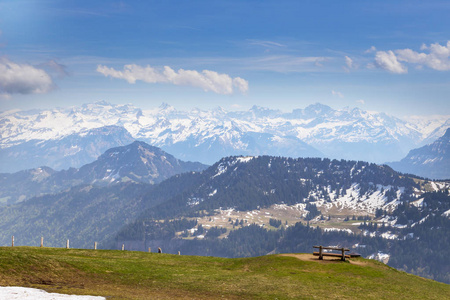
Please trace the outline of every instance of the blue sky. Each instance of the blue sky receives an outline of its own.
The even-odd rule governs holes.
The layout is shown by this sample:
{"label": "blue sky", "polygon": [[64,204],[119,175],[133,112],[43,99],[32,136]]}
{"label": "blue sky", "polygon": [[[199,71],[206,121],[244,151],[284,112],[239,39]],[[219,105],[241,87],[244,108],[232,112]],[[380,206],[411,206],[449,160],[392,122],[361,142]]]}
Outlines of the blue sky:
{"label": "blue sky", "polygon": [[103,100],[113,103],[131,103],[143,108],[151,108],[165,101],[179,109],[223,107],[228,110],[249,108],[258,105],[288,111],[318,102],[337,108],[357,106],[367,110],[383,111],[397,116],[435,114],[450,114],[450,1],[191,1],[41,1],[1,0],[0,8],[0,110],[62,107]]}

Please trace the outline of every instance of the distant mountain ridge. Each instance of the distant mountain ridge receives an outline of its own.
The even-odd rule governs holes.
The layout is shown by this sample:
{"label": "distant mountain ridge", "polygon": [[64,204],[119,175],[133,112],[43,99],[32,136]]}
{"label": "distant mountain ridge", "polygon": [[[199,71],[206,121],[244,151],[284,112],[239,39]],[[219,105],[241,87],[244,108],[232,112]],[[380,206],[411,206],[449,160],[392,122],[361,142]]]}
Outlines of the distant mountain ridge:
{"label": "distant mountain ridge", "polygon": [[166,104],[152,110],[143,110],[132,105],[113,105],[106,102],[99,102],[76,107],[47,110],[4,112],[0,114],[1,130],[0,147],[5,151],[10,148],[13,153],[20,145],[28,147],[26,143],[33,140],[36,144],[60,140],[70,135],[76,135],[87,130],[112,125],[125,128],[134,139],[141,140],[158,147],[184,160],[196,161],[211,164],[226,156],[233,155],[268,155],[298,157],[327,157],[341,159],[354,159],[380,163],[402,159],[411,148],[419,146],[431,136],[437,134],[448,119],[443,117],[428,122],[426,127],[417,119],[406,121],[381,113],[368,112],[357,108],[332,109],[328,106],[317,103],[302,109],[296,109],[288,113],[256,106],[247,111],[226,111],[222,108],[207,111],[198,109],[187,111],[179,111]]}
{"label": "distant mountain ridge", "polygon": [[85,130],[55,139],[42,140],[36,139],[31,140],[6,148],[0,149],[0,172],[14,172],[43,166],[47,166],[57,170],[67,169],[71,167],[78,168],[97,159],[102,153],[111,148],[130,144],[135,140],[125,128],[113,125]]}
{"label": "distant mountain ridge", "polygon": [[5,205],[23,201],[33,196],[59,192],[78,185],[85,184],[108,185],[127,181],[150,184],[158,183],[176,174],[195,171],[201,171],[208,166],[199,163],[182,161],[156,147],[151,146],[143,142],[136,141],[131,144],[110,149],[100,156],[97,160],[78,169],[74,168],[60,171],[56,171],[47,167],[32,169],[10,174],[6,173],[0,174],[0,198]]}
{"label": "distant mountain ridge", "polygon": [[450,128],[448,128],[443,136],[432,143],[424,146],[420,148],[411,150],[405,158],[398,162],[388,163],[391,167],[401,172],[414,174],[420,176],[433,179],[450,179]]}

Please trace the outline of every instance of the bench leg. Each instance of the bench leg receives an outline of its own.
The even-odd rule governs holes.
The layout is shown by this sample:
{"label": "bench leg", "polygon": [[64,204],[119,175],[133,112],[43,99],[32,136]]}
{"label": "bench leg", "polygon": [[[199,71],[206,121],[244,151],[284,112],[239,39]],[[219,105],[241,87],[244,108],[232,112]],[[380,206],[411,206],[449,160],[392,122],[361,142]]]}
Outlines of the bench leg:
{"label": "bench leg", "polygon": [[342,256],[341,260],[344,261],[345,261],[345,251],[343,247],[342,250]]}

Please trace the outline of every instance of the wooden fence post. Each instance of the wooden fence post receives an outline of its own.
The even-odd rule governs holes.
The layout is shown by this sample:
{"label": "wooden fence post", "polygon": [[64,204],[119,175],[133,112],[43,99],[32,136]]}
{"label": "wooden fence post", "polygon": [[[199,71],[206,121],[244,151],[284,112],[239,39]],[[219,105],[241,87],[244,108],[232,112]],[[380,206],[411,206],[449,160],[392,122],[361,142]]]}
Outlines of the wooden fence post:
{"label": "wooden fence post", "polygon": [[45,238],[41,237],[40,247],[43,247],[43,243],[44,239]]}
{"label": "wooden fence post", "polygon": [[14,236],[12,236],[12,247],[14,247]]}
{"label": "wooden fence post", "polygon": [[69,249],[69,239],[67,239],[66,244],[66,249]]}
{"label": "wooden fence post", "polygon": [[321,246],[319,246],[319,260],[323,260],[323,247]]}
{"label": "wooden fence post", "polygon": [[124,248],[124,244],[122,244],[122,251],[123,251],[125,247]]}
{"label": "wooden fence post", "polygon": [[151,252],[151,248],[149,246],[148,251],[150,254]]}
{"label": "wooden fence post", "polygon": [[97,242],[94,242],[94,250],[97,250]]}

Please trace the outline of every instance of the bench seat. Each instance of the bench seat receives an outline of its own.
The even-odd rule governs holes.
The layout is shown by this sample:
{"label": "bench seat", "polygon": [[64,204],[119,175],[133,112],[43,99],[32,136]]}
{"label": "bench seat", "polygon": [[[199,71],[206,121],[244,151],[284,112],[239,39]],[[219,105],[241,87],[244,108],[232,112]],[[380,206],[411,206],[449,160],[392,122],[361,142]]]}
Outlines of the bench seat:
{"label": "bench seat", "polygon": [[[322,256],[329,256],[342,258],[342,254],[334,253],[330,253],[324,252],[323,251]],[[314,257],[315,256],[319,256],[319,252],[313,252]],[[348,255],[345,255],[346,258],[350,258],[352,256]]]}

